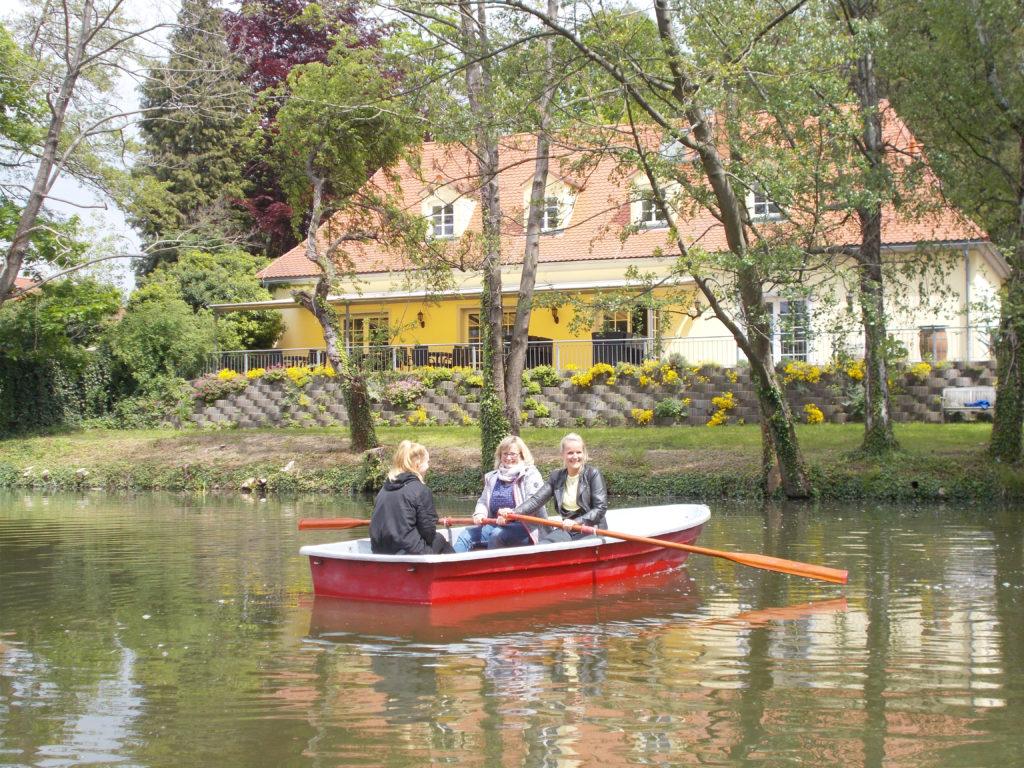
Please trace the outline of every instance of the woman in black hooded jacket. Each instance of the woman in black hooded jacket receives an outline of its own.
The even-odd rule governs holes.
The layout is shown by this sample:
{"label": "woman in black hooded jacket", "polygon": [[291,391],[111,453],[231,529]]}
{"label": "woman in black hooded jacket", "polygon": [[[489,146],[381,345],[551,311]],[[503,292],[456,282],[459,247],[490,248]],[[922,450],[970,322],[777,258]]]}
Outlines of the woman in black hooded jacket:
{"label": "woman in black hooded jacket", "polygon": [[376,554],[448,554],[454,551],[443,535],[437,531],[438,519],[431,492],[422,480],[429,467],[429,454],[423,445],[406,440],[399,444],[386,482],[376,498],[370,526],[371,551]]}

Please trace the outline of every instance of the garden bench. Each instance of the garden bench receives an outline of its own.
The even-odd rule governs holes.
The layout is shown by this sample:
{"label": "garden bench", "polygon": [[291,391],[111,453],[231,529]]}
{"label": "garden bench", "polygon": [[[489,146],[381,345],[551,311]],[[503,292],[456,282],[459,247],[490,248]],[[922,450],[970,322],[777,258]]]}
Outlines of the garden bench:
{"label": "garden bench", "polygon": [[962,417],[968,414],[976,414],[989,412],[994,408],[995,398],[995,388],[991,386],[973,386],[971,387],[945,387],[942,392],[942,409],[944,419],[950,414],[958,414]]}

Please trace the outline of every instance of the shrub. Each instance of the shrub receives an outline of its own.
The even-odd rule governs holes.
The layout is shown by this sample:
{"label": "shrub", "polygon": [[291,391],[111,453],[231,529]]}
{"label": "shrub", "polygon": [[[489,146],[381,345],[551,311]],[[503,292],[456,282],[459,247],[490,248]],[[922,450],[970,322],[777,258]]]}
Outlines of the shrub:
{"label": "shrub", "polygon": [[449,368],[426,366],[414,369],[413,374],[421,380],[425,387],[434,389],[439,382],[446,381],[450,381],[454,378],[455,372]]}
{"label": "shrub", "polygon": [[540,365],[528,370],[523,373],[524,384],[531,381],[536,383],[543,387],[551,387],[558,386],[562,379],[559,373],[553,366],[547,365]]}
{"label": "shrub", "polygon": [[403,409],[408,409],[423,395],[424,385],[417,377],[405,377],[386,384],[382,397],[393,406]]}
{"label": "shrub", "polygon": [[825,418],[823,413],[814,403],[808,403],[802,408],[806,416],[806,422],[809,424],[820,424],[824,422]]}
{"label": "shrub", "polygon": [[412,426],[425,426],[430,424],[430,420],[425,409],[421,405],[407,417],[407,423]]}
{"label": "shrub", "polygon": [[734,408],[737,404],[733,394],[730,390],[723,395],[712,398],[712,404],[716,409],[709,420],[706,425],[712,427],[727,424],[729,417],[728,412]]}
{"label": "shrub", "polygon": [[225,381],[229,381],[235,378],[241,374],[231,369],[226,368],[222,369],[216,374],[218,378]]}
{"label": "shrub", "polygon": [[650,424],[654,414],[654,410],[647,409],[633,408],[630,413],[633,420],[639,426],[644,426]]}
{"label": "shrub", "polygon": [[682,401],[674,398],[665,398],[656,403],[653,410],[653,414],[659,418],[685,418],[688,414],[688,407],[691,402],[689,398]]}
{"label": "shrub", "polygon": [[209,404],[246,389],[249,381],[244,377],[236,375],[230,378],[224,378],[217,374],[207,374],[195,381],[193,385],[193,393],[195,398]]}
{"label": "shrub", "polygon": [[789,383],[795,381],[805,382],[813,384],[819,382],[822,374],[822,369],[818,366],[801,361],[791,361],[786,364],[783,370],[784,376],[784,383]]}
{"label": "shrub", "polygon": [[919,382],[925,381],[930,375],[932,371],[932,367],[926,360],[912,365],[907,371],[907,375]]}
{"label": "shrub", "polygon": [[258,379],[264,377],[267,372],[265,368],[260,367],[248,370],[246,374],[247,379],[252,380]]}

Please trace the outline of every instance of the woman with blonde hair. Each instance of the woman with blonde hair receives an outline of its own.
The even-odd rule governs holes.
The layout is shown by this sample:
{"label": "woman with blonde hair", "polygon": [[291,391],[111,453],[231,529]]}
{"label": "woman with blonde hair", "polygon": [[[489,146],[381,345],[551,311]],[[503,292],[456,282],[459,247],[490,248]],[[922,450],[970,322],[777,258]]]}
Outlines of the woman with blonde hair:
{"label": "woman with blonde hair", "polygon": [[[497,516],[499,510],[511,507],[527,499],[543,485],[542,476],[535,466],[533,456],[524,441],[519,436],[511,435],[504,438],[497,447],[494,459],[494,469],[485,475],[483,490],[477,502],[473,517],[476,525],[466,528],[459,536],[454,545],[455,552],[464,552],[483,547],[491,549],[536,543],[539,533],[536,527],[517,522],[506,523],[502,517],[499,525],[482,525],[484,518]],[[546,517],[546,512],[541,508],[541,514]]]}
{"label": "woman with blonde hair", "polygon": [[[590,534],[572,530],[579,524],[594,527],[604,527],[608,502],[606,486],[599,470],[588,464],[589,457],[582,436],[570,432],[561,439],[560,448],[564,467],[554,471],[536,493],[516,507],[513,511],[520,514],[533,515],[544,507],[548,500],[554,499],[556,514],[562,516],[563,529],[553,529],[543,535],[539,542],[567,541],[584,537]],[[500,510],[501,515],[510,510]]]}
{"label": "woman with blonde hair", "polygon": [[397,448],[387,480],[376,498],[370,525],[371,551],[376,554],[444,554],[453,552],[450,544],[437,529],[438,518],[431,492],[424,482],[424,477],[429,467],[429,453],[423,445],[404,439]]}

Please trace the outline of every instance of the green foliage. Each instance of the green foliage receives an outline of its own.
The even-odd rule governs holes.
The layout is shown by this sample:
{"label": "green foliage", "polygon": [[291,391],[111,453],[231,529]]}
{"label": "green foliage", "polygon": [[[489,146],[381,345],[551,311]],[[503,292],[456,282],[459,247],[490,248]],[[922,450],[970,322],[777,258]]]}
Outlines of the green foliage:
{"label": "green foliage", "polygon": [[656,403],[653,410],[655,417],[662,418],[685,418],[688,414],[688,408],[686,402],[673,398],[664,398]]}
{"label": "green foliage", "polygon": [[206,312],[195,313],[182,299],[163,296],[132,303],[122,320],[108,332],[107,339],[114,357],[129,370],[140,388],[145,390],[148,380],[168,375],[191,379],[199,373],[206,358],[214,349],[213,318]]}
{"label": "green foliage", "polygon": [[[211,252],[190,248],[180,253],[176,262],[161,264],[148,278],[143,286],[132,295],[130,307],[153,297],[165,299],[177,296],[197,312],[215,303],[268,300],[271,294],[260,285],[254,274],[266,264],[265,259],[238,249],[225,249]],[[283,331],[283,320],[280,312],[270,311],[231,312],[218,320],[218,344],[225,349],[270,349]]]}
{"label": "green foliage", "polygon": [[84,348],[94,344],[108,323],[120,307],[120,293],[115,287],[88,279],[57,281],[43,285],[38,291],[28,294],[18,301],[5,303],[0,309],[0,354],[15,360],[53,358],[64,360],[81,359]]}
{"label": "green foliage", "polygon": [[[140,125],[143,148],[134,172],[138,185],[132,208],[132,220],[148,243],[181,238],[204,241],[222,241],[242,227],[242,216],[231,202],[244,196],[243,169],[254,153],[251,145],[255,118],[251,95],[240,83],[240,65],[227,49],[221,10],[208,0],[184,0],[178,15],[179,24],[171,35],[169,61],[151,69],[141,88],[141,105],[146,111]],[[140,273],[146,273],[162,261],[176,259],[181,253],[176,245],[155,248],[151,256],[140,265]]]}
{"label": "green foliage", "polygon": [[392,98],[393,84],[382,67],[379,52],[346,47],[347,41],[342,39],[332,51],[327,63],[315,62],[293,68],[288,78],[289,96],[277,114],[278,132],[274,147],[274,159],[281,175],[281,186],[299,218],[312,201],[312,187],[309,172],[327,180],[328,188],[323,191],[328,197],[343,202],[361,190],[372,173],[393,164],[406,145],[418,138],[414,122],[406,117],[404,107]]}
{"label": "green foliage", "polygon": [[222,377],[217,374],[207,374],[197,379],[193,384],[194,396],[208,404],[245,390],[248,385],[248,378],[240,375],[229,378]]}
{"label": "green foliage", "polygon": [[524,371],[523,376],[523,384],[536,383],[543,387],[551,387],[558,386],[562,380],[560,373],[553,366],[547,365],[541,365]]}
{"label": "green foliage", "polygon": [[0,147],[26,149],[42,138],[40,124],[47,107],[41,95],[30,88],[30,63],[4,26],[0,24],[0,72],[4,73],[0,80],[0,104],[4,105],[0,113]]}

